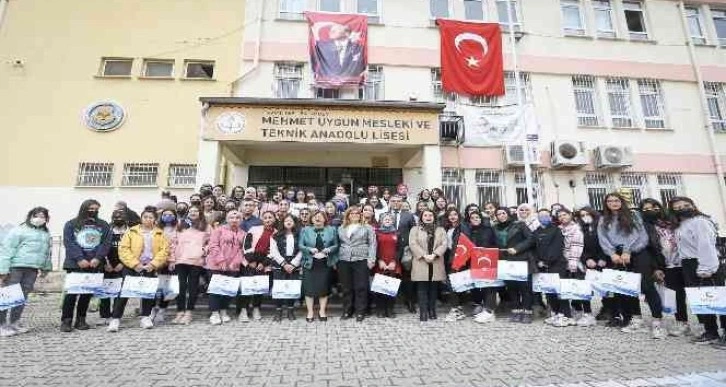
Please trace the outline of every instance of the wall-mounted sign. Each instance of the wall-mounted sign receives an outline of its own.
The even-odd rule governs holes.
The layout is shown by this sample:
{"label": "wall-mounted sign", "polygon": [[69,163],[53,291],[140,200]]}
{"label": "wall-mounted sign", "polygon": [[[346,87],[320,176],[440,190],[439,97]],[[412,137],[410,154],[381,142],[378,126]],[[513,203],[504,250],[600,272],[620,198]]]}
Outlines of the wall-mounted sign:
{"label": "wall-mounted sign", "polygon": [[122,125],[126,117],[126,113],[122,106],[114,102],[108,101],[104,101],[91,104],[85,109],[83,115],[83,119],[86,126],[91,129],[100,132],[106,132],[114,130]]}

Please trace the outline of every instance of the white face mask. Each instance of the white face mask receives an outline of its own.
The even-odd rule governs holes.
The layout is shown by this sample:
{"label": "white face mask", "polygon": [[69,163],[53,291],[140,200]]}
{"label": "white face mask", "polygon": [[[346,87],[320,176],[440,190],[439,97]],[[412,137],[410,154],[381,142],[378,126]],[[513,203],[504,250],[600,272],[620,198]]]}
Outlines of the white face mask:
{"label": "white face mask", "polygon": [[593,220],[594,219],[590,216],[586,216],[588,215],[581,217],[583,223],[586,224],[592,224]]}
{"label": "white face mask", "polygon": [[46,221],[44,218],[38,217],[34,217],[30,219],[30,224],[36,227],[40,227],[44,225],[45,225]]}

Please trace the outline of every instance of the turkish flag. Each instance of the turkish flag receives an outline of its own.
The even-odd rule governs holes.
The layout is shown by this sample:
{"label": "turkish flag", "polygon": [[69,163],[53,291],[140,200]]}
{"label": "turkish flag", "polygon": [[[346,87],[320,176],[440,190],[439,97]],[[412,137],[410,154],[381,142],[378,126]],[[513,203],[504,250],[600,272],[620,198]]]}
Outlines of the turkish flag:
{"label": "turkish flag", "polygon": [[499,257],[499,249],[495,248],[490,248],[476,247],[471,253],[471,275],[473,279],[497,280],[497,268]]}
{"label": "turkish flag", "polygon": [[451,269],[458,270],[465,266],[469,260],[472,252],[476,247],[473,243],[465,234],[461,233],[459,236],[457,245],[455,251],[454,257],[451,263]]}
{"label": "turkish flag", "polygon": [[499,24],[493,23],[476,23],[450,20],[436,19],[440,30],[441,48],[441,72],[443,91],[472,96],[499,96],[505,94],[501,32]]}

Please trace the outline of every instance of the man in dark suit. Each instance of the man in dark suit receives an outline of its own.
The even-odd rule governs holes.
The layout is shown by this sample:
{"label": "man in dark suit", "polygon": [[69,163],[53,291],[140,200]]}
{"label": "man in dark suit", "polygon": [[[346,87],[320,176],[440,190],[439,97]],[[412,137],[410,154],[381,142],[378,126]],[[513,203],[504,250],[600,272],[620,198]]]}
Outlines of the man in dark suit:
{"label": "man in dark suit", "polygon": [[345,25],[336,24],[330,28],[329,36],[331,40],[318,41],[315,48],[319,62],[315,64],[320,76],[334,78],[347,78],[360,76],[366,70],[366,62],[362,45],[356,42],[351,39],[351,28]]}
{"label": "man in dark suit", "polygon": [[[393,216],[394,220],[394,224],[398,232],[400,242],[398,248],[398,260],[400,263],[405,249],[409,244],[409,235],[412,228],[417,224],[414,216],[411,212],[401,210],[403,202],[402,196],[394,195],[389,199],[389,211]],[[403,271],[401,289],[402,297],[408,310],[412,313],[416,313],[415,304],[415,285],[411,280],[411,275],[410,271],[403,267]]]}

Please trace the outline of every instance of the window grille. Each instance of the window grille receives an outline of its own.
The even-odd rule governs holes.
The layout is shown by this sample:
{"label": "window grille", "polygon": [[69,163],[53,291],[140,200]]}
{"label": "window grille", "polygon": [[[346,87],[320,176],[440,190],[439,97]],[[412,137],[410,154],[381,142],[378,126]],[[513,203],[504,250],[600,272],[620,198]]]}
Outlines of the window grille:
{"label": "window grille", "polygon": [[125,163],[122,178],[122,186],[157,186],[157,181],[159,165],[158,163]]}
{"label": "window grille", "polygon": [[114,166],[114,163],[95,163],[83,162],[79,164],[78,174],[76,184],[77,186],[100,187],[107,187],[112,186]]}

